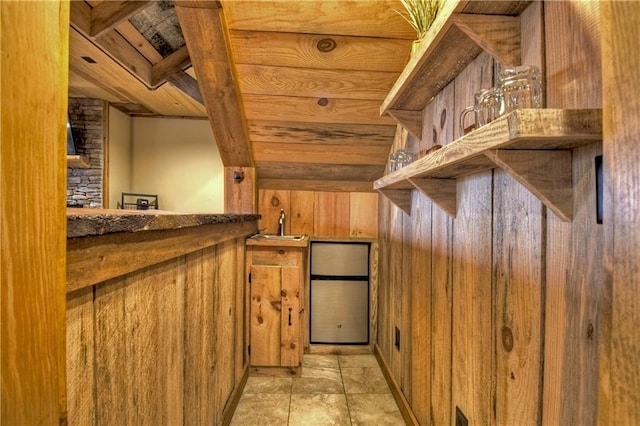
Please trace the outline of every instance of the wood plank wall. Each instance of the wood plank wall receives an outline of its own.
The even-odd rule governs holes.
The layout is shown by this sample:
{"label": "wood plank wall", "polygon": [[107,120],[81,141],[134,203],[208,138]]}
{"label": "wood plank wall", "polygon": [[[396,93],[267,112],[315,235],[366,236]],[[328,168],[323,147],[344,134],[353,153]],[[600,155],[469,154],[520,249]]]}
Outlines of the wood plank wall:
{"label": "wood plank wall", "polygon": [[376,239],[378,234],[378,197],[377,193],[310,191],[262,189],[259,192],[258,211],[262,216],[257,227],[264,233],[276,234],[278,230],[278,218],[281,209],[285,211],[285,235],[308,235],[314,237],[320,237],[342,239],[357,238]]}
{"label": "wood plank wall", "polygon": [[228,411],[231,396],[244,378],[247,365],[245,328],[244,323],[246,292],[243,268],[245,259],[244,238],[236,238],[67,294],[67,381],[69,424],[123,424],[221,424]]}
{"label": "wood plank wall", "polygon": [[[419,192],[414,190],[410,217],[380,196],[379,229],[380,250],[378,347],[420,424],[455,425],[457,407],[472,424],[595,424],[598,392],[598,292],[603,282],[603,233],[595,218],[594,157],[603,151],[600,143],[575,150],[573,158],[574,204],[575,219],[570,223],[562,222],[535,197],[502,170],[492,170],[458,179],[457,217],[452,219]],[[598,1],[577,2],[534,2],[521,14],[523,63],[538,65],[544,70],[547,106],[557,108],[601,108],[600,19]],[[458,115],[471,102],[475,90],[493,85],[496,66],[491,56],[481,54],[425,108],[422,140],[401,133],[392,149],[405,146],[415,151],[450,142],[459,136]],[[396,326],[400,332],[400,349],[394,346]]]}

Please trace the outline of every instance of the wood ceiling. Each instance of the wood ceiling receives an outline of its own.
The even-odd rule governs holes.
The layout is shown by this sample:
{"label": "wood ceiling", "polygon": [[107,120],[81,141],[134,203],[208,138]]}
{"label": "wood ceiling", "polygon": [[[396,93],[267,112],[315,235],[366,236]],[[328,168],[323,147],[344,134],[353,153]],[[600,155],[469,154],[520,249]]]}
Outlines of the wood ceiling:
{"label": "wood ceiling", "polygon": [[347,0],[327,1],[305,0],[255,1],[233,0],[221,1],[177,0],[170,11],[174,16],[162,16],[156,24],[178,21],[187,46],[161,53],[141,34],[137,18],[158,1],[72,1],[70,41],[70,96],[100,98],[133,115],[152,115],[209,118],[225,166],[255,167],[259,188],[270,188],[371,191],[373,181],[381,176],[396,130],[395,120],[387,116],[380,116],[380,106],[409,59],[410,45],[416,33],[394,10],[402,8],[398,0]]}

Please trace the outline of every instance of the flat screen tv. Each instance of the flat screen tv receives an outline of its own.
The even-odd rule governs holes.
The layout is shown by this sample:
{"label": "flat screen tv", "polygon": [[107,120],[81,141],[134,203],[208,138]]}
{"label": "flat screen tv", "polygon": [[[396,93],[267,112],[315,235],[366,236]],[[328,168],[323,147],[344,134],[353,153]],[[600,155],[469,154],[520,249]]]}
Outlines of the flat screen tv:
{"label": "flat screen tv", "polygon": [[67,123],[67,155],[75,155],[77,154],[75,141],[74,138],[71,123],[69,118],[68,116]]}

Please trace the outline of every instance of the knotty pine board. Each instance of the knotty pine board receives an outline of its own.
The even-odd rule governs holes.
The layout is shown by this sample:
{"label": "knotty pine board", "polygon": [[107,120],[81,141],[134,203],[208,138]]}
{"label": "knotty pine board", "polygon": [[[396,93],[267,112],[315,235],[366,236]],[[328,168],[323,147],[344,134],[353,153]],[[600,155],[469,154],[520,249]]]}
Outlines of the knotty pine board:
{"label": "knotty pine board", "polygon": [[350,215],[349,224],[349,237],[354,238],[377,238],[378,212],[377,206],[378,200],[378,194],[374,193],[350,193],[350,205],[349,209]]}
{"label": "knotty pine board", "polygon": [[291,233],[294,235],[314,235],[314,205],[315,197],[313,191],[291,191]]}
{"label": "knotty pine board", "polygon": [[244,31],[230,30],[230,37],[234,59],[237,64],[250,64],[297,68],[330,69],[392,72],[399,75],[409,57],[411,40],[386,39],[362,37],[339,36],[332,34],[331,38],[335,43],[335,48],[328,52],[322,52],[317,48],[318,42],[328,37],[318,34],[277,33],[254,31]]}
{"label": "knotty pine board", "polygon": [[252,279],[251,288],[251,349],[251,366],[280,366],[281,319],[281,298],[280,294],[281,282],[281,266],[263,265],[252,264],[250,270]]}

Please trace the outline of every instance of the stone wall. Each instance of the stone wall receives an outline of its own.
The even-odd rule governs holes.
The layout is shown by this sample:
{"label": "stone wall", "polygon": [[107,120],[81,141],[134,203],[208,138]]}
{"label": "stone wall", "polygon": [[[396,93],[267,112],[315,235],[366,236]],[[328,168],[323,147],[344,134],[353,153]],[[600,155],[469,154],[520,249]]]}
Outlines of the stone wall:
{"label": "stone wall", "polygon": [[88,158],[91,168],[67,168],[67,205],[71,207],[103,208],[103,192],[105,129],[107,105],[105,101],[97,99],[79,98],[69,98],[69,115],[76,143],[77,154],[83,155]]}

